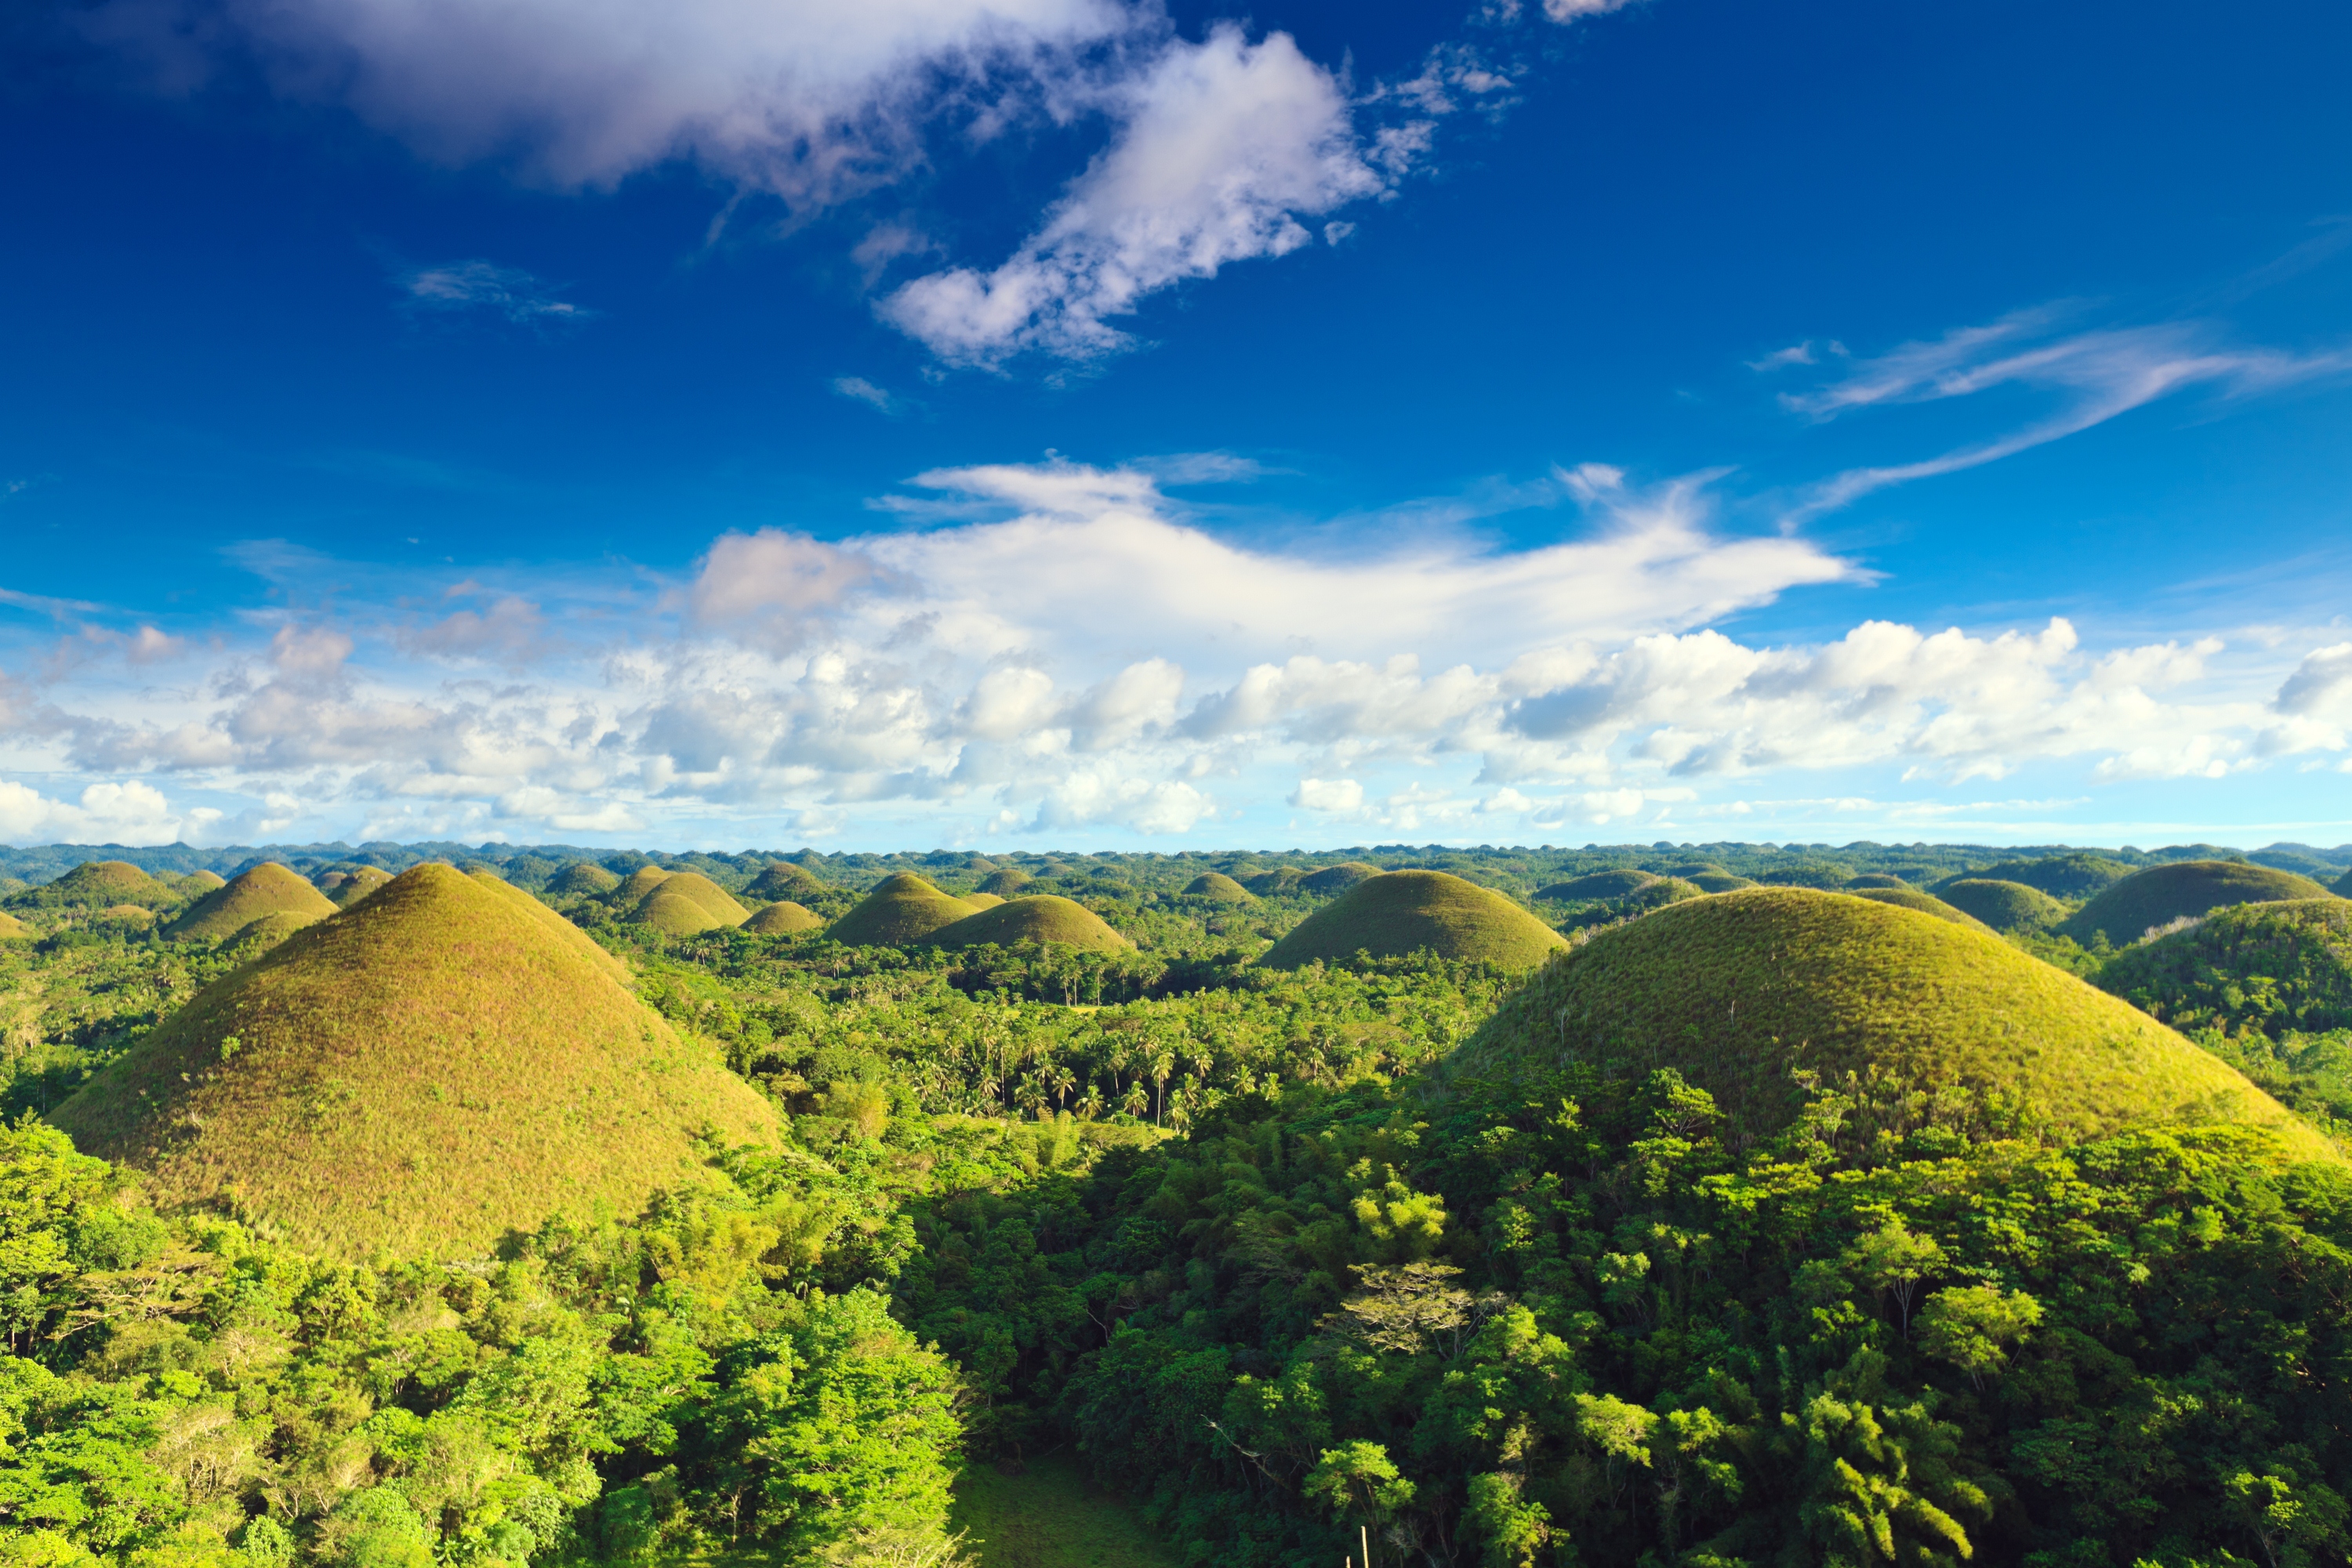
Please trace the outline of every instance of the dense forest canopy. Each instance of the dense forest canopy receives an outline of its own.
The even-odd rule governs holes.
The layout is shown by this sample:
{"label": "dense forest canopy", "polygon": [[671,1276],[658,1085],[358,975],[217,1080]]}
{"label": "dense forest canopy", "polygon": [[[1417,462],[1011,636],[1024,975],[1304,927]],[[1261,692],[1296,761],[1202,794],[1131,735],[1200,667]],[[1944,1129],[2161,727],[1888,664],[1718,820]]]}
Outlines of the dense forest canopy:
{"label": "dense forest canopy", "polygon": [[[2327,1565],[2352,1547],[2352,956],[2340,898],[2165,912],[2134,872],[2227,859],[2232,852],[1664,844],[1561,850],[1409,847],[1201,855],[658,856],[497,845],[6,852],[0,951],[0,1563],[152,1568],[606,1563],[1012,1563],[969,1500],[1073,1465],[1093,1506],[1139,1519],[1164,1563],[1446,1565],[1722,1568]],[[354,1188],[476,1205],[466,1152],[574,1115],[520,1022],[458,1035],[521,967],[574,987],[641,1075],[717,1074],[769,1116],[719,1129],[667,1089],[632,1110],[694,1151],[643,1203],[589,1200],[546,1181],[489,1244],[425,1206],[358,1248],[320,1245],[268,1164],[330,1147]],[[1376,952],[1274,968],[1256,962],[1318,912],[1402,907],[1397,869],[1445,872],[1563,945]],[[1752,1029],[1842,1028],[1835,1072],[1793,1050],[1763,1119],[1706,1090],[1755,966],[1790,963],[1775,910],[1832,919]],[[2149,1050],[2252,1098],[2157,1096],[2090,1129],[2052,1115],[2069,1050],[2101,1048],[2126,1005]],[[1049,897],[1087,915],[984,922],[1013,940],[843,942],[876,894],[963,919]],[[72,1143],[69,1100],[152,1133],[110,1165]],[[157,1183],[176,1148],[237,1164],[252,1173],[205,1195]],[[2138,932],[2054,929],[2117,887],[2160,917]],[[2032,890],[1970,904],[1999,933],[1906,907],[1971,880]],[[2332,885],[2352,852],[2277,845],[2247,861]],[[1570,1018],[1640,1017],[1645,1037],[1598,1052]],[[451,1065],[392,1092],[445,1036]],[[1969,1014],[1893,1016],[1912,991]],[[2263,1126],[2254,1085],[2296,1114]],[[648,917],[665,895],[703,918]]]}

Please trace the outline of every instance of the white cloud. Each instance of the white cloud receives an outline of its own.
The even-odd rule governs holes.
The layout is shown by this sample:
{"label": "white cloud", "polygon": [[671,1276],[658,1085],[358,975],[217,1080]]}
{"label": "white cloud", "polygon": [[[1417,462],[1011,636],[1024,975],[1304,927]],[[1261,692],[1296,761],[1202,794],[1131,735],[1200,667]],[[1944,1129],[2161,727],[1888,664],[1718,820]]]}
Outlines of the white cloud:
{"label": "white cloud", "polygon": [[899,412],[903,405],[902,401],[887,389],[866,378],[856,376],[841,376],[834,379],[830,384],[835,395],[848,400],[865,404],[883,413],[889,414]]}
{"label": "white cloud", "polygon": [[1358,145],[1349,103],[1339,81],[1279,32],[1252,45],[1236,25],[1220,24],[1198,45],[1173,40],[1149,69],[1114,88],[1107,103],[1121,125],[1112,142],[1011,258],[986,273],[961,266],[913,279],[881,302],[881,315],[950,362],[985,364],[1026,349],[1084,359],[1125,346],[1129,339],[1110,320],[1131,312],[1142,297],[1184,279],[1210,278],[1230,262],[1286,254],[1312,242],[1299,220],[1380,193],[1386,184]]}
{"label": "white cloud", "polygon": [[152,786],[138,780],[94,783],[82,789],[74,803],[47,797],[25,784],[0,778],[0,841],[22,845],[47,843],[115,843],[135,846],[173,843],[182,837],[185,816],[173,811],[167,798]]}
{"label": "white cloud", "polygon": [[551,287],[527,271],[477,258],[410,270],[398,279],[408,309],[438,313],[480,312],[498,316],[516,324],[546,326],[582,321],[595,313],[576,304],[555,298]]}
{"label": "white cloud", "polygon": [[1353,814],[1361,810],[1364,801],[1364,791],[1360,783],[1352,779],[1328,780],[1303,778],[1287,798],[1288,804],[1296,807],[1326,813]]}

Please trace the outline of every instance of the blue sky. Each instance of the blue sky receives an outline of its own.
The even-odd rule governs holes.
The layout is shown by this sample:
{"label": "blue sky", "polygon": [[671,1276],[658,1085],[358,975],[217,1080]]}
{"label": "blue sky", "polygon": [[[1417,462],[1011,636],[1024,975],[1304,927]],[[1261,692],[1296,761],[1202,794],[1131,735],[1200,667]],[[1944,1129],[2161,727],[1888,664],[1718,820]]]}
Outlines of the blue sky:
{"label": "blue sky", "polygon": [[1166,10],[1114,0],[560,4],[555,0],[112,0],[16,16],[5,37],[0,281],[0,839],[144,842],[435,837],[706,847],[1152,846],[1703,839],[2352,840],[2352,108],[2332,74],[2352,40],[2342,7],[1738,5],[1711,0]]}

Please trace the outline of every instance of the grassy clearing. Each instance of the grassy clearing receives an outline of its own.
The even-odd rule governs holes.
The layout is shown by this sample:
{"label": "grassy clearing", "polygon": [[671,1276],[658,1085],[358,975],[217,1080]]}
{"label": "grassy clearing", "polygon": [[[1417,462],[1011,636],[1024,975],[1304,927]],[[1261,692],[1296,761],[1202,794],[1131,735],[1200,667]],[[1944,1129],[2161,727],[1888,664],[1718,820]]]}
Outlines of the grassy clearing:
{"label": "grassy clearing", "polygon": [[775,1114],[764,1100],[676,1033],[622,985],[614,962],[558,915],[496,879],[432,863],[414,868],[355,909],[310,926],[211,985],[49,1116],[85,1150],[140,1170],[163,1205],[220,1204],[313,1251],[362,1258],[377,1247],[473,1254],[561,1209],[581,1213],[600,1203],[633,1215],[656,1187],[699,1179],[694,1134],[707,1124],[733,1142],[772,1135]]}
{"label": "grassy clearing", "polygon": [[1034,1462],[1020,1476],[1006,1476],[988,1465],[974,1465],[957,1481],[951,1512],[951,1527],[970,1532],[969,1552],[982,1568],[1179,1568],[1182,1559],[1149,1535],[1137,1513],[1121,1500],[1087,1483],[1073,1462],[1055,1457]]}
{"label": "grassy clearing", "polygon": [[2233,1121],[2275,1126],[2300,1158],[2341,1160],[2334,1146],[2229,1067],[2145,1014],[1984,932],[1857,896],[1767,888],[1680,903],[1601,934],[1549,966],[1503,1005],[1456,1057],[1456,1070],[1580,1060],[1611,1078],[1637,1079],[1668,1067],[1711,1093],[1742,1131],[1767,1134],[1785,1125],[1801,1107],[1801,1069],[1835,1086],[1853,1081],[1890,1127],[1936,1121],[1972,1134],[2041,1127],[2074,1141],[2157,1123]]}
{"label": "grassy clearing", "polygon": [[2146,868],[2119,880],[2090,900],[2058,930],[2088,947],[2101,931],[2117,947],[2141,940],[2146,933],[2182,917],[2200,917],[2213,910],[2230,905],[2327,898],[2327,889],[2305,877],[2263,866],[2231,861],[2185,861]]}
{"label": "grassy clearing", "polygon": [[1559,934],[1507,897],[1444,872],[1406,869],[1369,878],[1304,921],[1256,962],[1271,969],[1298,968],[1311,962],[1345,963],[1361,950],[1376,957],[1404,956],[1424,948],[1450,960],[1486,962],[1511,968],[1531,967],[1566,942]]}

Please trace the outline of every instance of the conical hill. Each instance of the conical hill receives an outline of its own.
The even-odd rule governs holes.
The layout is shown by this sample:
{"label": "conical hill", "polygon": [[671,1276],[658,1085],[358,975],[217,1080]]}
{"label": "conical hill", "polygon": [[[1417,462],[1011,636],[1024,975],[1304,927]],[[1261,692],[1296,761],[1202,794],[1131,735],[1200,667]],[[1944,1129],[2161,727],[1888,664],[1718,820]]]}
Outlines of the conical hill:
{"label": "conical hill", "polygon": [[1934,1110],[1976,1136],[2000,1126],[2005,1106],[2069,1139],[2101,1135],[2137,1124],[2225,1120],[2273,1126],[2299,1158],[2340,1160],[2335,1146],[2221,1061],[2142,1013],[1986,932],[1863,898],[1796,889],[1758,889],[1683,902],[1598,935],[1534,976],[1455,1055],[1454,1071],[1581,1064],[1610,1079],[1637,1080],[1667,1067],[1712,1094],[1740,1131],[1766,1135],[1788,1124],[1801,1105],[1801,1071],[1834,1089],[1856,1079],[1883,1123],[1901,1131]]}
{"label": "conical hill", "polygon": [[347,874],[338,885],[325,892],[327,897],[338,909],[347,909],[393,880],[393,874],[380,868],[367,865]]}
{"label": "conical hill", "polygon": [[822,894],[827,890],[825,884],[803,867],[788,861],[771,862],[746,889],[751,897],[764,900],[795,900]]}
{"label": "conical hill", "polygon": [[1939,897],[1947,903],[2001,931],[2044,931],[2063,921],[2069,914],[2065,905],[2042,890],[2021,883],[1995,879],[1963,879],[1940,884]]}
{"label": "conical hill", "polygon": [[1006,901],[933,931],[925,940],[939,946],[961,947],[992,943],[1006,947],[1024,941],[1066,945],[1086,951],[1113,952],[1128,951],[1133,943],[1091,911],[1069,899],[1053,895],[1035,895]]}
{"label": "conical hill", "polygon": [[322,920],[336,913],[336,906],[312,885],[279,862],[265,862],[256,865],[196,902],[165,928],[165,934],[173,940],[218,942],[231,937],[266,917],[282,914],[307,921]]}
{"label": "conical hill", "polygon": [[1593,872],[1539,888],[1533,896],[1538,900],[1570,901],[1620,899],[1661,879],[1654,873],[1629,868]]}
{"label": "conical hill", "polygon": [[2126,945],[2179,918],[2202,916],[2212,910],[2231,905],[2328,897],[2327,889],[2314,880],[2294,873],[2244,862],[2207,860],[2178,862],[2147,868],[2112,884],[2087,902],[2058,930],[2087,946],[2103,931],[2116,947]]}
{"label": "conical hill", "polygon": [[730,1141],[766,1138],[776,1124],[772,1107],[631,995],[581,931],[499,879],[429,863],[414,868],[353,910],[305,929],[211,986],[49,1116],[84,1150],[139,1170],[164,1205],[220,1203],[311,1249],[360,1258],[379,1247],[478,1255],[508,1231],[604,1203],[630,1215],[657,1188],[697,1178],[696,1131],[706,1127]]}
{"label": "conical hill", "polygon": [[793,934],[818,928],[824,924],[822,918],[798,902],[784,900],[763,906],[748,919],[740,929],[751,934],[763,935]]}
{"label": "conical hill", "polygon": [[1989,925],[1942,900],[1907,885],[1855,887],[1850,882],[1845,891],[1854,896],[1977,929],[1990,931]]}
{"label": "conical hill", "polygon": [[1303,877],[1298,885],[1303,891],[1318,896],[1327,897],[1343,893],[1359,883],[1381,873],[1379,867],[1358,861],[1348,861],[1323,868]]}
{"label": "conical hill", "polygon": [[982,879],[978,885],[978,890],[1010,899],[1016,895],[1034,879],[1028,873],[1014,868],[998,868]]}
{"label": "conical hill", "polygon": [[0,910],[0,940],[28,940],[36,934],[31,928],[16,917]]}
{"label": "conical hill", "polygon": [[983,910],[1000,906],[1007,901],[1004,897],[992,892],[977,891],[958,896],[960,900],[976,910]]}
{"label": "conical hill", "polygon": [[121,861],[84,862],[49,882],[13,895],[8,901],[13,908],[100,910],[124,903],[151,908],[178,904],[186,895],[156,879],[136,865]]}
{"label": "conical hill", "polygon": [[847,945],[896,945],[924,941],[934,931],[974,914],[974,907],[948,895],[918,875],[903,872],[890,876],[834,924],[827,934],[835,941]]}
{"label": "conical hill", "polygon": [[1183,895],[1230,903],[1251,903],[1256,901],[1255,895],[1233,879],[1221,873],[1212,871],[1194,878],[1182,890]]}
{"label": "conical hill", "polygon": [[2352,1027],[2352,901],[2331,896],[2321,900],[2254,902],[2214,910],[2195,927],[2132,947],[2104,964],[2095,979],[2099,987],[2182,1029],[2221,1028],[2233,1035],[2254,1029],[2274,1037],[2293,1030],[2315,1034]]}
{"label": "conical hill", "polygon": [[727,924],[697,901],[657,887],[629,916],[631,922],[673,936],[685,936],[721,928]]}
{"label": "conical hill", "polygon": [[698,872],[682,872],[664,878],[640,903],[634,918],[650,922],[650,912],[659,900],[675,900],[694,905],[709,915],[709,925],[740,925],[750,912],[727,891]]}
{"label": "conical hill", "polygon": [[170,885],[183,895],[192,899],[201,897],[226,885],[226,879],[209,869],[199,869],[179,878]]}
{"label": "conical hill", "polygon": [[577,861],[564,868],[549,884],[551,890],[559,894],[593,896],[611,892],[619,886],[620,879],[604,867],[589,861]]}
{"label": "conical hill", "polygon": [[1567,945],[1559,934],[1507,897],[1447,873],[1427,870],[1399,870],[1367,879],[1302,921],[1256,962],[1267,968],[1297,968],[1311,962],[1341,963],[1367,951],[1374,957],[1401,956],[1426,948],[1447,959],[1489,962],[1509,968],[1533,967],[1552,951]]}
{"label": "conical hill", "polygon": [[643,901],[655,887],[670,878],[673,873],[658,866],[647,865],[640,867],[621,881],[610,895],[614,903],[625,908],[633,908]]}

